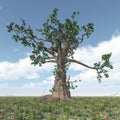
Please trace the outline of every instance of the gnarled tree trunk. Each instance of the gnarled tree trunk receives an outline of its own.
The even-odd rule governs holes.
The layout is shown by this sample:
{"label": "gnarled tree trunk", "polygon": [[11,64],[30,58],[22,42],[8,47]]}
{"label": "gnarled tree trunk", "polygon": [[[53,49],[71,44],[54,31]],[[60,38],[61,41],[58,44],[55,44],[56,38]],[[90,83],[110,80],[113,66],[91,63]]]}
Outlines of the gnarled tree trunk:
{"label": "gnarled tree trunk", "polygon": [[58,72],[56,74],[54,83],[52,96],[55,98],[59,98],[61,100],[69,100],[71,97],[70,91],[66,83],[66,74],[65,65],[61,59],[63,58],[60,58],[59,62],[58,60],[57,68],[56,72]]}
{"label": "gnarled tree trunk", "polygon": [[66,83],[66,75],[65,75],[61,73],[60,75],[56,75],[54,83],[53,91],[52,96],[55,98],[59,98],[61,100],[69,100],[71,97],[70,91]]}

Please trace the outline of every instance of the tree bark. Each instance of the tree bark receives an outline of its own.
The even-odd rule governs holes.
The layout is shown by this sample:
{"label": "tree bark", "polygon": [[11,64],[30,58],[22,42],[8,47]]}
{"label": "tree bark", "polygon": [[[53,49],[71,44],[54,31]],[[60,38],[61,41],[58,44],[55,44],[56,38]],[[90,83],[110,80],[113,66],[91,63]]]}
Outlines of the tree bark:
{"label": "tree bark", "polygon": [[65,64],[65,60],[62,54],[60,55],[59,53],[60,57],[59,55],[57,61],[57,66],[55,78],[53,89],[53,94],[51,95],[55,98],[59,98],[61,100],[69,100],[71,97],[70,91],[66,83],[66,75]]}
{"label": "tree bark", "polygon": [[53,98],[57,98],[61,100],[69,100],[71,97],[70,91],[66,83],[66,74],[63,70],[62,72],[62,68],[58,67],[57,71],[58,70],[57,72],[59,73],[55,76],[54,86],[53,89],[53,93],[52,94]]}
{"label": "tree bark", "polygon": [[58,40],[58,46],[57,51],[58,53],[56,61],[57,63],[57,67],[56,72],[55,79],[54,83],[52,96],[55,98],[59,98],[61,100],[69,100],[71,97],[70,91],[66,83],[66,73],[65,66],[66,62],[65,59],[66,55],[65,57],[66,54],[64,54],[65,52],[64,50],[66,49],[64,48],[68,46],[68,44],[66,44],[62,46],[60,42]]}

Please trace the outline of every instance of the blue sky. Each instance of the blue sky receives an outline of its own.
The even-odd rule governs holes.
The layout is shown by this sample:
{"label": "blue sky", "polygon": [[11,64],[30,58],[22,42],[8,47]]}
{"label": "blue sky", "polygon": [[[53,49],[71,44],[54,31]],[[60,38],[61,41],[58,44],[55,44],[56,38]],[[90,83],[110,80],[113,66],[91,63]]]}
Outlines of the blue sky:
{"label": "blue sky", "polygon": [[[7,32],[6,26],[10,24],[10,22],[15,21],[16,23],[20,23],[20,18],[22,18],[35,29],[36,28],[41,28],[43,23],[45,22],[47,18],[54,8],[59,8],[59,17],[62,22],[65,18],[71,16],[72,12],[76,11],[80,11],[80,15],[77,18],[78,22],[80,26],[85,25],[90,22],[94,23],[95,31],[90,38],[85,40],[80,46],[77,50],[74,57],[79,60],[91,65],[97,60],[99,60],[101,55],[108,52],[112,52],[113,54],[111,61],[114,65],[114,70],[110,72],[110,79],[104,79],[100,85],[97,80],[95,71],[88,70],[81,66],[72,64],[70,67],[69,73],[71,73],[71,80],[77,79],[81,79],[83,82],[78,83],[78,87],[76,90],[72,91],[72,95],[112,95],[115,93],[119,92],[120,84],[119,78],[120,66],[119,62],[120,60],[120,54],[119,50],[120,46],[120,13],[119,15],[120,7],[119,8],[120,0],[99,0],[101,1],[93,0],[74,0],[76,1],[70,0],[69,2],[64,0],[59,1],[53,0],[52,1],[46,0],[0,0],[0,41],[1,39],[0,46],[0,95],[41,95],[49,93],[49,89],[52,87],[54,78],[52,73],[54,64],[47,64],[40,68],[36,67],[30,65],[29,55],[31,51],[31,48],[25,47],[19,44],[15,43],[12,39],[12,35]],[[120,93],[116,94],[120,96]]]}

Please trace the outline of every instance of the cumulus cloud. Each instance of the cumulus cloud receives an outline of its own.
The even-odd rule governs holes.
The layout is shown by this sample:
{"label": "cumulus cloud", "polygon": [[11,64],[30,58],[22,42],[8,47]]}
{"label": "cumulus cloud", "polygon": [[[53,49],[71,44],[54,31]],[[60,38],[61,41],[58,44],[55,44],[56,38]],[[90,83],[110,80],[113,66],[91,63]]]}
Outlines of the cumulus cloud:
{"label": "cumulus cloud", "polygon": [[43,88],[44,86],[44,89],[46,85],[48,87],[53,85],[54,77],[55,76],[51,76],[49,77],[44,80],[40,82],[35,82],[37,83],[33,82],[32,82],[24,84],[24,87],[27,88]]}
{"label": "cumulus cloud", "polygon": [[40,76],[43,71],[50,72],[51,69],[53,65],[51,64],[46,64],[42,66],[44,67],[40,67],[38,66],[34,67],[34,66],[30,64],[31,62],[29,58],[30,57],[25,57],[27,58],[22,59],[21,58],[18,62],[14,63],[6,61],[0,62],[0,81],[9,80],[17,80],[22,78],[27,79],[35,79],[40,78]]}

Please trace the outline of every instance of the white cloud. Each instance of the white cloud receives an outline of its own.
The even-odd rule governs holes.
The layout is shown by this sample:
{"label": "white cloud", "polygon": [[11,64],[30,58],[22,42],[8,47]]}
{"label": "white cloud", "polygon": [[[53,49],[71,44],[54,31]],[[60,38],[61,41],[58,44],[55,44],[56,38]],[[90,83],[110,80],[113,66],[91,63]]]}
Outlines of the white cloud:
{"label": "white cloud", "polygon": [[49,77],[44,80],[40,82],[32,82],[24,84],[24,88],[45,88],[46,86],[49,87],[50,86],[51,87],[52,86],[54,82],[53,83],[54,79],[54,76],[51,76]]}
{"label": "white cloud", "polygon": [[25,84],[24,87],[27,88],[40,88],[42,86],[41,82],[39,83],[30,82],[30,83]]}
{"label": "white cloud", "polygon": [[41,73],[40,75],[40,73],[45,72],[50,72],[50,71],[52,68],[53,64],[48,64],[41,66],[43,67],[35,66],[34,66],[30,64],[31,62],[28,56],[27,58],[21,59],[17,62],[15,63],[7,62],[9,61],[0,62],[0,81],[7,80],[17,80],[22,78],[27,79],[35,79],[40,78]]}

